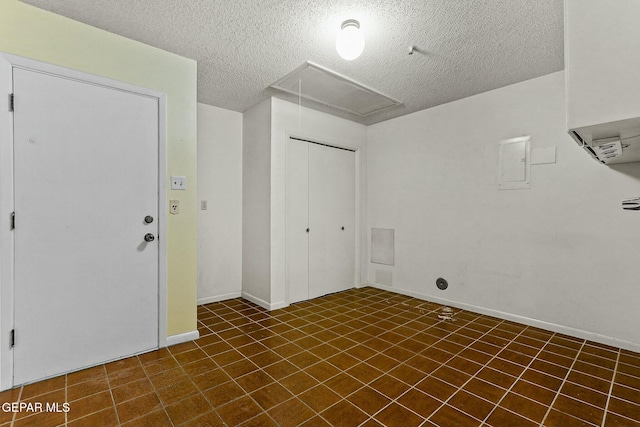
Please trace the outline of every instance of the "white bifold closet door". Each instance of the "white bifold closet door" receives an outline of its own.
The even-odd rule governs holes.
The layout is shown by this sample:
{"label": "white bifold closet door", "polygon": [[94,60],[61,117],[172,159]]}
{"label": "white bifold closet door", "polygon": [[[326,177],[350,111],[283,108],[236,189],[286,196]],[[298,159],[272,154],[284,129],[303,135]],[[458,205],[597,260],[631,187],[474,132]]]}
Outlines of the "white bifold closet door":
{"label": "white bifold closet door", "polygon": [[294,139],[289,139],[287,150],[287,274],[290,303],[304,300],[352,288],[355,283],[355,152]]}

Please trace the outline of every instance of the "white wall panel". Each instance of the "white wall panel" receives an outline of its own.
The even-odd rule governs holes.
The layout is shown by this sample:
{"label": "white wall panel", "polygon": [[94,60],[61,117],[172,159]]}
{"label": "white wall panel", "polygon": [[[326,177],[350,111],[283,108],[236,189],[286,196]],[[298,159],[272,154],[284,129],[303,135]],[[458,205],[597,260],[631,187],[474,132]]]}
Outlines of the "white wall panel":
{"label": "white wall panel", "polygon": [[[559,72],[374,125],[368,127],[368,206],[370,227],[395,228],[395,267],[384,268],[393,272],[393,289],[426,298],[446,300],[461,306],[477,308],[566,331],[583,331],[584,336],[640,350],[640,314],[636,306],[640,298],[636,267],[640,231],[637,213],[624,211],[620,207],[621,200],[639,194],[640,170],[635,163],[603,168],[583,153],[566,132],[564,89],[564,73]],[[496,183],[497,141],[531,134],[531,147],[557,147],[556,164],[534,165],[531,169],[531,189],[524,191],[498,191]],[[444,292],[436,288],[435,281],[439,276],[447,279],[450,287]],[[369,264],[369,278],[373,281],[377,264]]]}
{"label": "white wall panel", "polygon": [[[200,304],[239,296],[242,288],[242,114],[199,103],[198,108],[198,300]],[[201,210],[201,201],[207,201],[207,210]]]}

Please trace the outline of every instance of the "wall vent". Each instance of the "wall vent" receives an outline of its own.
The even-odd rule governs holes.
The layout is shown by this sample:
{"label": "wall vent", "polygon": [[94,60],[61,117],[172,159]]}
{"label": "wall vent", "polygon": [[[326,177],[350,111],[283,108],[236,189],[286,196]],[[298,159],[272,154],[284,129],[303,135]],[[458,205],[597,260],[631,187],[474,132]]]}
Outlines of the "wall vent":
{"label": "wall vent", "polygon": [[270,86],[270,87],[295,95],[361,116],[365,116],[403,104],[403,103],[333,71],[308,61],[287,75]]}

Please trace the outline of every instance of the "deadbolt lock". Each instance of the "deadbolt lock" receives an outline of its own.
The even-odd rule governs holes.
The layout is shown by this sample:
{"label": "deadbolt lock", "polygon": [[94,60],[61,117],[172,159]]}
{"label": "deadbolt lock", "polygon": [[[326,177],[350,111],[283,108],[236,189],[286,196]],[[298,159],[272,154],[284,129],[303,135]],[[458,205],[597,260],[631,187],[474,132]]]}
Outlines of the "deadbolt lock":
{"label": "deadbolt lock", "polygon": [[149,224],[153,222],[154,220],[154,218],[152,216],[148,215],[144,218],[145,223]]}

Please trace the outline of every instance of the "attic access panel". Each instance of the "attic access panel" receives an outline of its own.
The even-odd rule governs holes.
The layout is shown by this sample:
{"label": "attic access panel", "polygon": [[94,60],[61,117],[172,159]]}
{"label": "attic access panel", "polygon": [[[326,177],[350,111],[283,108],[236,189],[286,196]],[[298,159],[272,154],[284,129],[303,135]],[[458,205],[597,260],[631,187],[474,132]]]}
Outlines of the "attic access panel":
{"label": "attic access panel", "polygon": [[292,94],[361,116],[365,116],[403,104],[402,102],[380,93],[375,90],[328,69],[308,61],[287,75],[271,85],[271,87]]}

